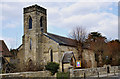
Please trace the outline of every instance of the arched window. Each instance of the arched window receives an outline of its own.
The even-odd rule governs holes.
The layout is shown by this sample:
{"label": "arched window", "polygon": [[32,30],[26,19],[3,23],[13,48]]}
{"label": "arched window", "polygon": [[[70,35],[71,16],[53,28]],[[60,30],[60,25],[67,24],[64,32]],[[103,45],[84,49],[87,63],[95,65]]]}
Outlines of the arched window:
{"label": "arched window", "polygon": [[30,39],[30,50],[32,50],[32,39]]}
{"label": "arched window", "polygon": [[30,16],[29,21],[29,29],[32,29],[32,18]]}
{"label": "arched window", "polygon": [[43,27],[43,15],[40,19],[40,27]]}
{"label": "arched window", "polygon": [[28,71],[32,71],[34,66],[33,63],[34,62],[30,59],[29,58],[28,65]]}
{"label": "arched window", "polygon": [[51,48],[50,53],[51,62],[53,62],[53,52]]}

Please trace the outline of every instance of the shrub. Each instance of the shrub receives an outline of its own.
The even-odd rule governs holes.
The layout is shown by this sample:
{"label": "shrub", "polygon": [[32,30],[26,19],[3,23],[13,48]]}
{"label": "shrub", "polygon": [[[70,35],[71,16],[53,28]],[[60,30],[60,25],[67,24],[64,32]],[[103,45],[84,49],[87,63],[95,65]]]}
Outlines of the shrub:
{"label": "shrub", "polygon": [[118,65],[120,65],[120,57],[118,60]]}
{"label": "shrub", "polygon": [[58,73],[59,65],[59,64],[54,62],[50,62],[46,64],[48,65],[45,66],[46,70],[49,70],[52,74],[53,76],[57,71]]}

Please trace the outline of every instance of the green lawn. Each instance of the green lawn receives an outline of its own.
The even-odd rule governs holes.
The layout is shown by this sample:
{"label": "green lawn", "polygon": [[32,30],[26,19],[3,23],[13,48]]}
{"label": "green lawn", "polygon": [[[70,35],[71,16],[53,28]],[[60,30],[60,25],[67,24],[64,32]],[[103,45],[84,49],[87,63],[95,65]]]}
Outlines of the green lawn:
{"label": "green lawn", "polygon": [[64,73],[66,72],[58,72],[57,75],[57,79],[69,79],[70,77],[70,76],[69,72]]}

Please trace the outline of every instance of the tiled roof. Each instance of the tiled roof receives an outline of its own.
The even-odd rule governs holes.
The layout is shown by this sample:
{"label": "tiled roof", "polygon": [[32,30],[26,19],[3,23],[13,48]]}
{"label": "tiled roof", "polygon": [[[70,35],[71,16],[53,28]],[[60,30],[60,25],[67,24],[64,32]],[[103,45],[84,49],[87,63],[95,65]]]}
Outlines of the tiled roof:
{"label": "tiled roof", "polygon": [[0,40],[0,56],[2,56],[6,57],[11,56],[11,54],[4,41],[2,40]]}
{"label": "tiled roof", "polygon": [[74,46],[76,46],[75,41],[72,39],[65,37],[57,35],[50,33],[44,33],[44,35],[55,41],[61,45]]}

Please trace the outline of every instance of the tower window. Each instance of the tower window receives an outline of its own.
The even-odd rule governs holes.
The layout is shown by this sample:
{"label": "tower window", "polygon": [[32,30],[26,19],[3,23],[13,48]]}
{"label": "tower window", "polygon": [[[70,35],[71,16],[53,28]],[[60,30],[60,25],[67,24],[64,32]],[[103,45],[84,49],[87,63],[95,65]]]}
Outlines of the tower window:
{"label": "tower window", "polygon": [[32,18],[30,16],[29,21],[29,29],[32,29]]}
{"label": "tower window", "polygon": [[32,50],[32,39],[30,39],[30,50]]}
{"label": "tower window", "polygon": [[40,19],[40,27],[43,27],[43,15]]}

